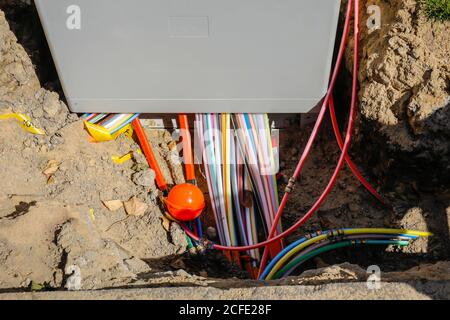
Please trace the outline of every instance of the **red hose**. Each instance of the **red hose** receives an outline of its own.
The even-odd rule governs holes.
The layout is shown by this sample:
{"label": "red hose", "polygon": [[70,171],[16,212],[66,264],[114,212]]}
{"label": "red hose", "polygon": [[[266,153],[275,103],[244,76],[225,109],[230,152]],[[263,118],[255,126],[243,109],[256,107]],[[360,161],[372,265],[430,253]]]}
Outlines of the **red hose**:
{"label": "red hose", "polygon": [[192,146],[191,137],[189,129],[188,117],[184,114],[180,114],[179,117],[183,147],[183,156],[185,165],[186,177],[187,182],[195,182],[196,178],[195,175],[195,170],[192,151]]}
{"label": "red hose", "polygon": [[143,128],[139,118],[136,118],[132,123],[137,137],[141,146],[143,152],[149,164],[150,168],[154,170],[156,175],[156,181],[158,186],[161,191],[167,191],[168,188],[163,175],[161,171],[157,161],[152,150],[152,148],[148,141],[147,136]]}
{"label": "red hose", "polygon": [[[241,251],[246,251],[260,248],[284,238],[295,231],[307,221],[319,208],[331,191],[343,166],[349,147],[350,147],[356,109],[358,81],[359,40],[359,0],[355,0],[355,17],[354,21],[355,25],[354,63],[353,68],[352,95],[348,125],[346,132],[346,136],[338,163],[332,176],[327,186],[319,198],[306,214],[292,226],[282,233],[272,238],[270,237],[265,241],[250,246],[230,247],[214,244],[213,247],[218,250]],[[347,41],[351,9],[351,1],[348,2],[346,23],[339,53],[334,72],[330,83],[329,90],[325,98],[317,123],[312,132],[311,136],[317,135],[318,129],[323,118],[333,89],[335,84],[338,72],[345,51],[346,39]],[[288,200],[288,193],[286,193],[283,198],[272,226],[271,234],[274,234],[278,223]],[[303,153],[293,177],[297,178],[303,166],[302,159],[306,158],[307,154]],[[182,225],[183,230],[191,237],[195,240],[199,241],[185,225]],[[308,152],[307,148],[312,146],[311,137],[304,152]]]}

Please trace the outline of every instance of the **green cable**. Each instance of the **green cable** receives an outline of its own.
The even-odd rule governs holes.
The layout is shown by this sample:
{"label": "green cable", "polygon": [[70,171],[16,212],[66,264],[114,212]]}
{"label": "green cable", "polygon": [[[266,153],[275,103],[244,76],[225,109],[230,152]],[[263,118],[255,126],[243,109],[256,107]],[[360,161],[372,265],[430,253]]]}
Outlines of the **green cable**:
{"label": "green cable", "polygon": [[186,235],[186,237],[188,244],[188,250],[192,249],[193,247],[194,249],[194,246],[190,237]]}
{"label": "green cable", "polygon": [[280,279],[283,275],[294,267],[305,261],[306,261],[320,254],[337,249],[351,246],[355,244],[382,245],[391,244],[401,246],[408,246],[410,241],[387,241],[384,243],[379,243],[361,242],[355,243],[355,241],[348,240],[333,244],[320,248],[305,255],[299,257],[295,259],[289,263],[275,274],[272,279]]}

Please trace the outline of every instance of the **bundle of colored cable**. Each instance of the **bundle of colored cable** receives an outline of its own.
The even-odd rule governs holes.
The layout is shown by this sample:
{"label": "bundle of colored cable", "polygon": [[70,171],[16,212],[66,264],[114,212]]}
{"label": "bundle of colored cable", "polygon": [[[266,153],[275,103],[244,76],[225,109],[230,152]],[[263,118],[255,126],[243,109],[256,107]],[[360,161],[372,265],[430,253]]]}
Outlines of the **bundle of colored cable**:
{"label": "bundle of colored cable", "polygon": [[[267,114],[196,114],[196,130],[200,144],[208,187],[219,238],[221,243],[228,246],[251,245],[258,243],[259,239],[267,237],[269,231],[273,223],[274,217],[279,205],[278,200],[278,193],[275,175],[275,164],[270,126]],[[252,259],[252,266],[256,267],[256,263],[260,258],[258,249],[246,252]]]}
{"label": "bundle of colored cable", "polygon": [[107,114],[101,113],[99,114],[93,113],[89,114],[84,114],[82,117],[83,120],[89,122],[89,123],[98,125],[104,127],[112,135],[120,130],[126,126],[132,123],[133,120],[140,116],[137,114]]}
{"label": "bundle of colored cable", "polygon": [[411,242],[419,237],[427,237],[431,235],[430,233],[410,230],[388,229],[377,228],[371,229],[367,228],[365,229],[344,229],[319,232],[306,236],[294,242],[288,246],[273,259],[261,273],[259,280],[268,280],[277,279],[291,275],[297,268],[310,259],[322,253],[346,247],[364,245],[382,245],[380,246],[393,245],[402,247],[408,246]]}

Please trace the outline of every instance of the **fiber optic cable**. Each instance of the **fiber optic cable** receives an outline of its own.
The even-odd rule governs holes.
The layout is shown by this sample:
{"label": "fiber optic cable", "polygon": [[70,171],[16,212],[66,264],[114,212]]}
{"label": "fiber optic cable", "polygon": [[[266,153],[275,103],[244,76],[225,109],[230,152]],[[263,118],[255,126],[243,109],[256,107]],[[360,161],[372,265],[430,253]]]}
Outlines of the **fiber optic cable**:
{"label": "fiber optic cable", "polygon": [[115,124],[119,123],[125,118],[129,115],[127,114],[111,114],[99,124],[107,129],[111,129]]}
{"label": "fiber optic cable", "polygon": [[106,117],[107,117],[107,114],[93,114],[92,116],[86,119],[86,121],[91,122],[89,123],[94,123],[94,124]]}
{"label": "fiber optic cable", "polygon": [[209,164],[210,162],[209,156],[205,146],[206,146],[205,138],[207,134],[202,134],[207,131],[205,124],[206,122],[203,115],[195,114],[196,121],[195,123],[197,128],[198,138],[200,142],[200,149],[204,163],[205,174],[208,187],[208,189],[213,195],[210,197],[212,206],[213,212],[217,226],[218,236],[219,234],[219,239],[221,243],[225,243],[225,240],[222,226],[219,224],[220,220],[218,212],[219,211],[217,202],[214,193],[214,186],[212,185],[212,181]]}
{"label": "fiber optic cable", "polygon": [[130,124],[141,115],[139,114],[135,114],[131,116],[128,119],[118,126],[113,130],[112,129],[111,134],[113,134],[119,131],[126,126]]}
{"label": "fiber optic cable", "polygon": [[[266,115],[240,114],[235,115],[225,114],[195,115],[199,123],[196,128],[202,130],[203,134],[199,134],[201,144],[202,156],[205,162],[205,172],[213,206],[213,210],[219,234],[223,231],[223,237],[227,243],[229,238],[234,247],[239,244],[247,245],[258,241],[255,213],[261,214],[264,228],[268,231],[272,219],[277,196],[274,192],[275,190],[259,167],[268,166],[261,160],[270,158],[269,151],[272,147],[270,136],[270,127],[264,122]],[[241,199],[244,190],[252,190],[254,199],[252,207],[242,206]],[[249,251],[249,255],[253,258],[259,258],[258,252]],[[250,133],[254,138],[247,139]]]}
{"label": "fiber optic cable", "polygon": [[96,114],[90,113],[86,113],[84,114],[80,117],[84,120],[88,121],[94,117],[95,117]]}
{"label": "fiber optic cable", "polygon": [[[214,244],[214,247],[219,250],[240,251],[245,251],[262,247],[282,239],[296,230],[308,220],[318,209],[331,191],[341,170],[347,152],[350,145],[353,129],[356,106],[358,63],[359,52],[358,48],[359,32],[359,0],[354,0],[358,3],[355,12],[355,38],[354,59],[352,89],[352,96],[348,124],[346,132],[346,136],[340,158],[333,174],[325,189],[308,212],[292,226],[275,237],[274,234],[289,197],[289,192],[286,192],[279,206],[274,222],[272,236],[269,235],[268,240],[252,245],[235,247]],[[342,40],[338,56],[327,94],[325,98],[315,126],[312,132],[304,152],[294,173],[294,178],[300,174],[299,169],[303,168],[303,163],[311,148],[319,129],[325,114],[330,96],[335,84],[345,50],[351,16],[352,1],[348,2],[346,21]],[[262,270],[268,257],[265,253],[261,261]],[[186,230],[187,234],[191,231]]]}
{"label": "fiber optic cable", "polygon": [[[185,168],[187,182],[197,185],[197,180],[195,176],[195,171],[193,158],[192,147],[192,142],[187,115],[183,114],[180,114],[179,117],[183,147],[183,156]],[[199,238],[203,238],[202,225],[200,216],[196,220],[197,235],[198,233]]]}

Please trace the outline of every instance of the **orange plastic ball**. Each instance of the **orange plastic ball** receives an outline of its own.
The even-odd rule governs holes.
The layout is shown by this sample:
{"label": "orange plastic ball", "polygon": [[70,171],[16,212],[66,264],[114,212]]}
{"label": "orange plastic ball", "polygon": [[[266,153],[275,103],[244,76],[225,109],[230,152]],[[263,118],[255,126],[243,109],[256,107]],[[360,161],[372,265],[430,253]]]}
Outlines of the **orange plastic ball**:
{"label": "orange plastic ball", "polygon": [[179,184],[172,188],[166,200],[166,203],[169,214],[177,221],[191,221],[199,217],[205,207],[205,201],[204,196],[201,190],[196,186],[192,184],[184,183],[186,184]]}

